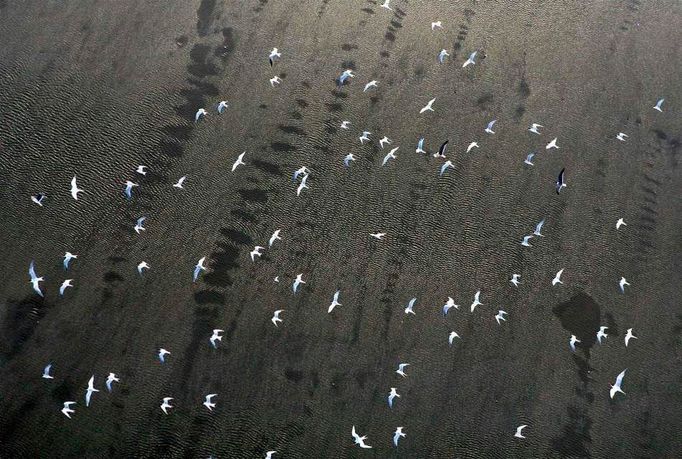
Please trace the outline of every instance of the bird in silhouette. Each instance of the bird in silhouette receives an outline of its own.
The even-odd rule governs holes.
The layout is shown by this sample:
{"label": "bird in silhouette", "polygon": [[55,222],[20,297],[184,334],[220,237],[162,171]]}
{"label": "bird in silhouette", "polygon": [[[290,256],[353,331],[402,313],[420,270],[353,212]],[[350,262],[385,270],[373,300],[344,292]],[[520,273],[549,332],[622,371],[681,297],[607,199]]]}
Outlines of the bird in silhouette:
{"label": "bird in silhouette", "polygon": [[565,168],[563,168],[560,172],[556,181],[555,184],[557,194],[560,194],[561,189],[567,187],[567,185],[565,181]]}
{"label": "bird in silhouette", "polygon": [[43,207],[43,205],[42,203],[46,197],[46,195],[42,193],[39,193],[35,195],[30,196],[33,203],[40,205],[39,206]]}

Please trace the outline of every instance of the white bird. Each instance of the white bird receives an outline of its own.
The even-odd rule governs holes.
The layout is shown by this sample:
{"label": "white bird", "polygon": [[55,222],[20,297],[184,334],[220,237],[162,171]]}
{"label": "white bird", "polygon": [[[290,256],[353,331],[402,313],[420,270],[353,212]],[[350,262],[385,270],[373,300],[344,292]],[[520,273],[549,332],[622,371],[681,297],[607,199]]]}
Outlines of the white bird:
{"label": "white bird", "polygon": [[145,169],[149,168],[148,167],[144,165],[139,165],[136,170],[135,172],[136,172],[144,176],[144,175],[148,174],[147,173]]}
{"label": "white bird", "polygon": [[268,243],[268,247],[272,247],[272,246],[275,241],[276,240],[280,240],[282,239],[279,235],[281,231],[281,229],[278,229],[274,231],[270,238]]}
{"label": "white bird", "polygon": [[253,262],[255,262],[255,257],[258,256],[258,257],[262,256],[261,250],[264,250],[264,247],[260,246],[255,246],[253,250],[250,252],[250,256]]}
{"label": "white bird", "polygon": [[309,170],[306,166],[302,166],[294,172],[292,181],[293,180],[294,182],[300,175],[304,175],[304,176],[309,174]]}
{"label": "white bird", "polygon": [[345,167],[349,167],[350,165],[350,161],[355,161],[356,159],[352,153],[350,153],[346,155],[344,159],[344,163]]}
{"label": "white bird", "polygon": [[665,99],[661,98],[663,99],[659,99],[656,104],[653,108],[658,111],[660,112],[664,111],[662,109],[662,105]]}
{"label": "white bird", "polygon": [[245,150],[244,152],[240,154],[235,162],[233,163],[231,171],[234,172],[236,168],[240,165],[245,165],[245,163],[243,160],[243,159],[246,152]]}
{"label": "white bird", "polygon": [[385,238],[386,233],[383,233],[380,232],[376,233],[370,233],[370,236],[375,238],[379,240],[383,240],[384,236]]}
{"label": "white bird", "polygon": [[538,236],[543,237],[543,236],[541,233],[542,228],[545,222],[545,218],[543,218],[536,226],[535,230],[533,234],[534,236]]}
{"label": "white bird", "polygon": [[47,379],[54,379],[54,377],[50,375],[51,367],[52,369],[52,364],[48,364],[44,369],[43,371],[42,378]]}
{"label": "white bird", "polygon": [[431,29],[434,30],[437,28],[442,29],[442,21],[431,22]]}
{"label": "white bird", "polygon": [[516,288],[521,282],[519,281],[520,275],[518,274],[513,274],[511,279],[510,281]]}
{"label": "white bird", "polygon": [[67,279],[65,280],[64,280],[60,287],[59,292],[60,292],[60,296],[63,296],[66,289],[66,288],[70,287],[74,287],[72,283],[73,279]]}
{"label": "white bird", "polygon": [[268,81],[270,82],[270,83],[273,88],[275,85],[276,84],[280,84],[282,80],[281,79],[278,75],[276,75]]}
{"label": "white bird", "polygon": [[89,379],[88,384],[88,386],[86,392],[85,399],[86,403],[86,407],[89,406],[92,395],[95,392],[99,392],[99,390],[94,388],[94,375]]}
{"label": "white bird", "polygon": [[397,370],[396,369],[396,373],[403,377],[406,377],[407,375],[404,371],[405,367],[409,366],[411,364],[407,363],[400,363]]}
{"label": "white bird", "polygon": [[630,286],[630,283],[623,277],[622,276],[619,282],[619,286],[623,294],[625,291],[624,287],[627,285],[628,286]]}
{"label": "white bird", "polygon": [[386,155],[383,160],[382,165],[383,166],[391,159],[397,159],[397,157],[395,154],[395,153],[399,148],[400,147],[396,147],[392,149]]}
{"label": "white bird", "polygon": [[627,369],[625,369],[618,375],[616,379],[615,384],[611,386],[610,393],[610,398],[613,399],[616,393],[620,392],[625,396],[625,392],[621,389],[623,379]]}
{"label": "white bird", "polygon": [[455,338],[462,338],[455,332],[453,331],[449,333],[448,339],[449,345],[452,346]]}
{"label": "white bird", "polygon": [[559,283],[559,284],[563,284],[563,283],[560,278],[565,268],[563,268],[557,272],[553,280],[552,281],[552,285],[554,286]]}
{"label": "white bird", "polygon": [[217,106],[217,110],[219,114],[222,114],[224,110],[228,108],[229,106],[227,102],[228,101],[223,100],[222,102],[221,100]]}
{"label": "white bird", "polygon": [[622,226],[624,225],[627,226],[623,218],[619,218],[616,224],[616,229],[618,229]]}
{"label": "white bird", "polygon": [[480,302],[480,298],[481,290],[477,291],[474,297],[474,300],[470,307],[471,311],[472,313],[476,307],[480,305],[482,305],[484,304]]}
{"label": "white bird", "polygon": [[276,327],[278,326],[277,323],[279,322],[283,322],[283,320],[278,316],[285,310],[275,310],[273,316],[271,319],[271,320]]}
{"label": "white bird", "polygon": [[74,176],[71,181],[71,190],[70,190],[72,197],[76,200],[78,200],[78,194],[79,192],[83,192],[84,190],[77,187],[76,176]]}
{"label": "white bird", "polygon": [[391,9],[389,5],[390,0],[385,0],[383,4],[380,6],[382,7],[392,11],[392,7]]}
{"label": "white bird", "polygon": [[627,137],[630,137],[626,134],[621,132],[619,132],[616,137],[619,140],[625,142]]}
{"label": "white bird", "polygon": [[109,392],[112,392],[112,383],[115,382],[120,382],[120,379],[114,374],[116,373],[109,373],[109,374],[106,380],[106,386]]}
{"label": "white bird", "polygon": [[340,127],[343,129],[349,129],[350,121],[344,120],[343,122],[342,120]]}
{"label": "white bird", "polygon": [[464,62],[462,66],[463,68],[466,67],[471,64],[472,65],[476,63],[475,60],[476,54],[477,56],[477,51],[473,51],[469,56],[468,59]]}
{"label": "white bird", "polygon": [[581,342],[575,335],[571,335],[569,342],[569,345],[573,353],[574,352],[576,351],[576,343],[581,343]]}
{"label": "white bird", "polygon": [[541,125],[534,122],[528,130],[529,131],[536,134],[540,135],[538,128],[543,127],[545,127]]}
{"label": "white bird", "polygon": [[492,129],[497,120],[496,119],[491,121],[490,121],[484,131],[487,133],[491,134],[495,134],[495,133]]}
{"label": "white bird", "polygon": [[397,393],[396,388],[392,387],[390,390],[390,392],[388,398],[388,402],[389,408],[393,409],[392,408],[394,401],[395,397],[400,398],[401,396]]}
{"label": "white bird", "polygon": [[76,404],[76,402],[74,401],[66,401],[68,402],[64,402],[63,407],[61,411],[66,417],[71,418],[70,414],[75,412],[75,410],[71,409],[70,410],[70,406]]}
{"label": "white bird", "polygon": [[309,189],[309,187],[307,184],[307,180],[309,175],[305,174],[307,175],[304,175],[302,180],[297,188],[297,196],[299,196],[303,189]]}
{"label": "white bird", "polygon": [[354,72],[350,69],[345,69],[340,76],[338,80],[338,84],[339,86],[343,85],[348,78],[353,78],[356,76],[351,72]]}
{"label": "white bird", "polygon": [[534,166],[534,164],[532,161],[536,153],[532,152],[530,153],[529,153],[524,161],[525,164],[532,166]]}
{"label": "white bird", "polygon": [[439,176],[442,176],[445,171],[449,168],[453,168],[454,170],[454,166],[452,162],[453,161],[448,160],[441,166]]}
{"label": "white bird", "polygon": [[293,289],[294,294],[297,293],[298,287],[299,289],[300,284],[305,284],[306,282],[302,280],[302,274],[298,274],[295,279],[292,286],[292,291]]}
{"label": "white bird", "polygon": [[163,348],[160,348],[159,350],[158,357],[161,363],[165,363],[165,355],[170,355],[171,353],[171,352]]}
{"label": "white bird", "polygon": [[522,430],[528,426],[526,425],[521,425],[517,427],[516,432],[514,435],[514,437],[523,439],[526,438],[523,434],[522,436]]}
{"label": "white bird", "polygon": [[444,305],[442,309],[443,314],[444,318],[448,313],[451,308],[459,309],[459,305],[455,304],[454,300],[452,297],[448,297],[447,301]]}
{"label": "white bird", "polygon": [[219,394],[213,394],[209,394],[205,396],[205,400],[202,404],[207,407],[209,411],[213,411],[213,408],[217,405],[211,401],[211,399]]}
{"label": "white bird", "polygon": [[474,148],[479,148],[479,146],[477,142],[472,142],[468,145],[466,153],[467,152],[468,153]]}
{"label": "white bird", "polygon": [[163,397],[163,402],[160,406],[163,411],[166,415],[168,414],[167,409],[169,408],[173,408],[173,407],[169,402],[174,399],[171,397],[165,397],[164,399]]}
{"label": "white bird", "polygon": [[42,207],[43,206],[42,202],[46,197],[44,194],[40,193],[39,194],[31,196],[31,200],[35,203]]}
{"label": "white bird", "polygon": [[607,338],[608,336],[608,334],[604,332],[609,328],[605,326],[600,326],[600,328],[598,332],[597,333],[597,340],[600,345],[602,344],[602,338]]}
{"label": "white bird", "polygon": [[275,276],[274,281],[274,282],[279,283],[279,276]]}
{"label": "white bird", "polygon": [[138,218],[134,227],[135,232],[140,235],[140,231],[144,231],[147,229],[143,226],[146,219],[147,218],[143,216],[143,217]]}
{"label": "white bird", "polygon": [[497,314],[496,313],[495,318],[499,326],[501,324],[500,321],[506,321],[506,318],[503,316],[508,313],[502,310],[499,310]]}
{"label": "white bird", "polygon": [[447,53],[446,49],[442,49],[439,54],[438,56],[438,60],[441,65],[444,61],[446,57],[450,56],[449,53]]}
{"label": "white bird", "polygon": [[427,104],[422,108],[421,109],[419,113],[421,114],[425,112],[426,111],[435,111],[432,107],[433,103],[435,102],[436,98],[432,98],[434,99],[429,100]]}
{"label": "white bird", "polygon": [[394,432],[393,441],[395,447],[398,447],[398,442],[401,437],[405,437],[407,435],[402,431],[403,427],[397,427],[396,431]]}
{"label": "white bird", "polygon": [[522,239],[521,245],[527,247],[532,247],[532,246],[529,242],[530,239],[534,237],[533,235],[526,235],[528,236],[524,236],[523,241]]}
{"label": "white bird", "polygon": [[125,183],[125,187],[124,192],[128,200],[132,198],[132,188],[138,186],[140,186],[139,185],[131,181],[126,181]]}
{"label": "white bird", "polygon": [[278,451],[275,450],[270,450],[272,451],[267,451],[266,454],[265,459],[272,459],[273,455]]}
{"label": "white bird", "polygon": [[365,92],[371,88],[376,88],[378,84],[378,81],[376,80],[372,80],[365,85],[363,92]]}
{"label": "white bird", "polygon": [[632,332],[633,328],[629,328],[624,339],[625,343],[626,348],[627,347],[630,340],[631,339],[638,339],[638,337],[634,336]]}
{"label": "white bird", "polygon": [[555,137],[551,142],[546,145],[546,149],[548,150],[553,148],[555,149],[559,149],[559,147],[557,144],[557,139],[559,139]]}
{"label": "white bird", "polygon": [[361,144],[364,144],[364,141],[369,141],[369,135],[372,133],[368,131],[363,131],[362,135],[359,138]]}
{"label": "white bird", "polygon": [[353,426],[352,429],[352,436],[354,440],[354,444],[358,445],[361,448],[368,448],[366,449],[372,448],[371,446],[364,443],[364,442],[367,438],[367,436],[360,436],[356,433],[355,426]]}
{"label": "white bird", "polygon": [[424,149],[423,150],[424,142],[424,137],[420,137],[416,150],[415,150],[417,154],[424,154],[426,153]]}
{"label": "white bird", "polygon": [[183,184],[186,179],[186,176],[183,176],[178,179],[178,181],[172,186],[179,189],[183,189]]}
{"label": "white bird", "polygon": [[340,290],[338,290],[334,293],[332,301],[328,308],[328,313],[331,313],[333,309],[337,306],[341,306],[342,304],[338,301],[340,293]]}
{"label": "white bird", "polygon": [[278,48],[274,47],[276,48],[273,48],[269,55],[269,61],[271,66],[273,66],[276,59],[277,59],[281,58],[281,54],[278,50]]}
{"label": "white bird", "polygon": [[416,313],[414,311],[414,306],[417,299],[418,298],[412,298],[408,303],[408,304],[404,311],[406,315],[407,314],[411,314],[416,315]]}
{"label": "white bird", "polygon": [[29,268],[30,282],[32,285],[35,292],[42,297],[44,296],[40,288],[40,282],[44,281],[44,277],[40,276],[40,277],[36,274],[35,269],[35,264],[33,260],[30,263]]}
{"label": "white bird", "polygon": [[195,123],[199,121],[200,118],[207,115],[208,114],[206,110],[203,108],[199,108],[195,115]]}
{"label": "white bird", "polygon": [[65,270],[68,270],[69,266],[70,263],[72,259],[76,259],[79,257],[78,256],[67,251],[64,256],[63,265]]}
{"label": "white bird", "polygon": [[386,136],[383,137],[383,138],[379,140],[380,146],[383,150],[384,146],[384,144],[388,144],[389,145],[391,144],[391,140]]}
{"label": "white bird", "polygon": [[222,342],[223,335],[222,337],[221,333],[225,331],[221,329],[214,329],[213,331],[212,329],[212,334],[209,340],[214,349],[217,349],[217,343],[218,341]]}
{"label": "white bird", "polygon": [[196,282],[201,271],[206,271],[206,266],[205,268],[204,263],[206,259],[206,257],[201,257],[203,258],[199,259],[197,264],[194,269],[193,276],[193,282]]}

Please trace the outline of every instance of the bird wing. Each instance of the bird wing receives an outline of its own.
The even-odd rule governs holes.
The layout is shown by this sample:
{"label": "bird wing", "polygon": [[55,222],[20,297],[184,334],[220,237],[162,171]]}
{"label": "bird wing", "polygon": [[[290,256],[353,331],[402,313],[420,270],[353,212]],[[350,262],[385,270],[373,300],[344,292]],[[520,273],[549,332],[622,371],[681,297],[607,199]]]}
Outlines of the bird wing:
{"label": "bird wing", "polygon": [[34,264],[34,260],[30,262],[29,270],[29,274],[32,280],[38,277],[35,272]]}
{"label": "bird wing", "polygon": [[615,385],[620,387],[622,383],[622,381],[626,372],[626,370],[623,370],[617,377]]}

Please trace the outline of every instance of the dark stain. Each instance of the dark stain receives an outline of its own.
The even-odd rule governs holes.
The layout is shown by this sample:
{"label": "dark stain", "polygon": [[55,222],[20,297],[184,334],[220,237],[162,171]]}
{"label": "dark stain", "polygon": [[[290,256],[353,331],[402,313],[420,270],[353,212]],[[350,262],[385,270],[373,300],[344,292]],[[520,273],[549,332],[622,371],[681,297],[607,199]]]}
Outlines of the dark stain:
{"label": "dark stain", "polygon": [[292,134],[302,136],[307,136],[306,132],[302,129],[296,126],[287,125],[283,125],[279,124],[278,129],[288,134]]}
{"label": "dark stain", "polygon": [[588,444],[591,443],[590,430],[592,422],[586,415],[586,411],[578,408],[569,406],[567,409],[569,420],[568,424],[563,429],[563,436],[552,439],[551,443],[553,450],[561,455],[561,457],[582,458],[589,458],[591,455],[588,449]]}
{"label": "dark stain", "polygon": [[106,273],[105,273],[103,277],[104,281],[109,283],[112,282],[120,282],[124,280],[124,278],[119,274],[115,272],[111,271]]}
{"label": "dark stain", "polygon": [[199,304],[224,304],[225,300],[224,295],[218,292],[206,290],[198,291],[194,295],[195,302]]}
{"label": "dark stain", "polygon": [[304,375],[302,371],[300,370],[290,369],[286,369],[284,373],[286,378],[290,381],[297,383],[298,383],[303,379]]}
{"label": "dark stain", "polygon": [[251,237],[247,234],[238,230],[230,228],[224,228],[220,230],[220,231],[223,236],[228,238],[234,243],[238,245],[252,245],[253,241]]}
{"label": "dark stain", "polygon": [[396,38],[395,34],[390,31],[386,31],[384,38],[389,41],[393,42],[397,39]]}
{"label": "dark stain", "polygon": [[369,8],[364,8],[360,10],[368,14],[375,14],[374,10],[373,10]]}
{"label": "dark stain", "polygon": [[252,164],[259,169],[270,174],[278,177],[283,175],[279,166],[275,164],[269,162],[258,160],[252,160]]}
{"label": "dark stain", "polygon": [[569,300],[553,308],[553,312],[559,319],[563,328],[567,330],[570,334],[574,335],[582,342],[576,346],[585,350],[589,358],[589,349],[593,346],[596,341],[596,334],[600,326],[600,319],[601,315],[599,306],[590,296],[583,292],[580,292]]}
{"label": "dark stain", "polygon": [[254,202],[263,203],[267,202],[268,198],[267,194],[265,191],[257,189],[239,189],[238,192],[242,198],[244,200],[248,202]]}
{"label": "dark stain", "polygon": [[295,100],[296,104],[301,108],[305,108],[309,105],[307,101],[299,98]]}
{"label": "dark stain", "polygon": [[328,108],[329,112],[339,112],[343,111],[342,105],[339,103],[325,103],[325,106]]}
{"label": "dark stain", "polygon": [[206,45],[196,44],[191,48],[190,55],[191,62],[187,67],[188,72],[199,78],[203,78],[207,76],[217,75],[218,71],[217,67],[207,59],[210,52],[210,47]]}
{"label": "dark stain", "polygon": [[390,53],[389,52],[384,50],[379,53],[381,57],[387,58],[390,57]]}
{"label": "dark stain", "polygon": [[666,133],[658,129],[652,129],[651,131],[655,133],[658,139],[662,140],[666,140],[668,136],[667,135]]}
{"label": "dark stain", "polygon": [[230,212],[234,217],[235,217],[245,222],[253,223],[257,223],[258,219],[253,215],[252,214],[241,209],[235,209]]}
{"label": "dark stain", "polygon": [[180,48],[185,47],[189,40],[187,36],[185,35],[183,35],[176,38],[176,45]]}
{"label": "dark stain", "polygon": [[530,88],[524,76],[519,83],[518,87],[518,91],[519,95],[523,98],[527,98],[531,93]]}
{"label": "dark stain", "polygon": [[346,43],[341,46],[342,50],[347,51],[358,49],[358,46],[353,44]]}
{"label": "dark stain", "polygon": [[227,59],[234,49],[236,41],[233,30],[231,27],[222,28],[223,42],[221,46],[215,48],[214,52],[214,56],[221,58],[223,60]]}
{"label": "dark stain", "polygon": [[2,338],[4,342],[0,352],[8,361],[20,351],[33,334],[38,323],[45,316],[46,312],[51,306],[41,297],[36,294],[28,296],[19,301],[7,300],[3,323],[4,332]]}
{"label": "dark stain", "polygon": [[199,36],[203,37],[207,35],[209,31],[216,3],[216,0],[201,0],[200,6],[197,11],[197,31]]}
{"label": "dark stain", "polygon": [[492,93],[488,93],[483,95],[477,99],[476,104],[481,110],[487,110],[492,102],[494,97]]}
{"label": "dark stain", "polygon": [[271,144],[271,148],[276,151],[279,152],[291,152],[296,151],[296,148],[292,145],[288,143],[284,142],[274,142],[272,143]]}

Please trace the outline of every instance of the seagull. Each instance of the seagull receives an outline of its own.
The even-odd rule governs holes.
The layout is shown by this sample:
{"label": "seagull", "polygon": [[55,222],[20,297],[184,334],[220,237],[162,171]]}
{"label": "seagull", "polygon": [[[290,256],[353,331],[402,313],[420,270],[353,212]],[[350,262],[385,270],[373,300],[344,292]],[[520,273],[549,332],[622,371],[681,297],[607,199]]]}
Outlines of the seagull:
{"label": "seagull", "polygon": [[522,434],[522,430],[528,426],[526,425],[521,425],[517,427],[514,437],[523,439],[527,438],[523,435]]}
{"label": "seagull", "polygon": [[533,235],[543,237],[542,233],[541,235],[541,230],[545,222],[545,218],[543,218],[536,226],[535,230],[533,234]]}
{"label": "seagull", "polygon": [[414,311],[414,305],[417,299],[418,298],[412,298],[409,302],[407,306],[404,311],[406,315],[407,314],[411,314],[416,315],[416,313]]}
{"label": "seagull", "polygon": [[559,284],[563,284],[563,283],[560,278],[564,270],[564,268],[563,268],[557,272],[553,280],[552,281],[552,285],[554,286],[559,283]]}
{"label": "seagull", "polygon": [[160,406],[163,411],[166,415],[168,414],[167,409],[169,408],[173,408],[173,407],[169,402],[174,399],[171,397],[165,397],[164,399],[163,397],[163,402]]}
{"label": "seagull", "polygon": [[520,275],[518,274],[513,274],[511,279],[510,281],[516,288],[521,282],[519,281]]}
{"label": "seagull", "polygon": [[454,167],[453,163],[449,160],[448,159],[441,167],[439,176],[442,176],[445,171],[449,168],[454,168]]}
{"label": "seagull", "polygon": [[396,369],[396,373],[403,377],[406,377],[407,375],[404,371],[405,367],[411,365],[408,363],[400,363],[397,370]]}
{"label": "seagull", "polygon": [[306,166],[302,166],[294,172],[293,177],[293,181],[295,181],[301,174],[306,175],[308,175],[309,171],[309,170]]}
{"label": "seagull", "polygon": [[308,175],[304,175],[302,180],[297,189],[297,196],[300,196],[301,191],[304,189],[309,189],[309,187],[306,182],[307,182]]}
{"label": "seagull", "polygon": [[292,289],[295,295],[295,292],[296,294],[298,289],[300,285],[301,284],[305,284],[306,282],[302,280],[302,274],[298,274],[296,277],[295,281],[293,282]]}
{"label": "seagull", "polygon": [[448,297],[447,301],[444,305],[442,309],[443,314],[444,318],[448,313],[449,311],[453,306],[455,309],[459,309],[459,305],[456,305],[452,297]]}
{"label": "seagull", "polygon": [[557,194],[559,194],[562,188],[567,187],[567,185],[565,182],[565,168],[562,168],[556,181],[555,184]]}
{"label": "seagull", "polygon": [[281,58],[281,54],[278,50],[278,48],[274,47],[276,48],[273,48],[269,55],[269,61],[271,66],[273,66],[275,60]]}
{"label": "seagull", "polygon": [[344,163],[345,167],[349,167],[350,165],[350,161],[355,161],[356,159],[352,153],[350,153],[344,157]]}
{"label": "seagull", "polygon": [[224,332],[224,330],[220,329],[214,329],[213,331],[212,329],[212,334],[209,340],[214,349],[217,349],[217,341],[222,341],[223,336],[220,334]]}
{"label": "seagull", "polygon": [[495,134],[495,133],[492,129],[497,120],[496,119],[491,121],[487,124],[487,125],[486,129],[484,131],[487,133],[491,134]]}
{"label": "seagull", "polygon": [[76,180],[77,180],[76,176],[74,176],[71,181],[71,193],[72,197],[76,200],[78,200],[78,193],[84,191],[83,189],[79,189],[77,186]]}
{"label": "seagull", "polygon": [[147,166],[143,165],[139,165],[136,170],[135,172],[136,172],[144,176],[145,175],[148,173],[144,170],[147,169]]}
{"label": "seagull", "polygon": [[44,194],[40,193],[39,194],[33,195],[31,196],[31,200],[35,203],[42,207],[43,206],[42,202],[45,198],[46,197]]}
{"label": "seagull", "polygon": [[402,432],[403,427],[397,427],[396,431],[394,433],[393,442],[396,448],[397,446],[398,448],[398,442],[401,437],[405,437],[407,435],[406,434]]}
{"label": "seagull", "polygon": [[379,240],[383,240],[384,236],[385,238],[386,233],[382,233],[378,232],[380,233],[370,233],[370,236],[375,238]]}
{"label": "seagull", "polygon": [[346,69],[340,76],[338,80],[338,86],[342,86],[348,78],[352,78],[356,76],[351,72],[354,72],[350,69]]}
{"label": "seagull", "polygon": [[426,106],[425,106],[421,109],[419,113],[421,114],[425,112],[426,111],[434,111],[433,107],[432,109],[432,104],[435,102],[436,98],[434,98],[430,100],[429,101]]}
{"label": "seagull", "polygon": [[665,99],[661,98],[663,99],[659,99],[656,104],[653,108],[658,111],[660,112],[664,111],[662,109],[662,105]]}
{"label": "seagull", "polygon": [[206,110],[203,108],[199,108],[195,115],[195,123],[199,121],[199,120],[202,116],[206,116],[208,114]]}
{"label": "seagull", "polygon": [[70,283],[74,280],[72,279],[65,279],[59,289],[60,295],[61,296],[63,296],[66,289],[66,288],[71,287],[73,287],[73,284]]}
{"label": "seagull", "polygon": [[359,138],[361,144],[364,144],[364,141],[369,141],[369,135],[372,133],[368,131],[363,131],[362,135]]}
{"label": "seagull", "polygon": [[112,392],[112,383],[115,382],[120,382],[120,379],[113,373],[109,373],[109,374],[106,381],[106,386],[109,392]]}
{"label": "seagull", "polygon": [[625,369],[618,375],[616,379],[615,384],[611,386],[610,393],[610,398],[613,399],[616,393],[620,392],[624,395],[626,394],[621,390],[622,381],[623,379],[627,369]]}
{"label": "seagull", "polygon": [[207,407],[209,411],[213,411],[213,409],[216,405],[216,404],[211,402],[211,399],[216,396],[218,395],[216,394],[209,394],[205,396],[205,400],[203,403],[203,405]]}
{"label": "seagull", "polygon": [[285,310],[275,310],[274,313],[273,318],[272,316],[271,320],[276,327],[278,326],[277,323],[278,322],[283,322],[283,320],[279,317],[280,313],[284,311]]}
{"label": "seagull", "polygon": [[534,166],[534,164],[532,161],[536,153],[532,152],[530,153],[529,153],[524,161],[525,164],[532,166]]}
{"label": "seagull", "polygon": [[626,335],[624,339],[626,347],[627,347],[630,340],[630,339],[635,338],[633,339],[638,339],[638,337],[634,336],[632,332],[633,329],[631,327],[629,330],[628,328]]}
{"label": "seagull", "polygon": [[445,154],[449,140],[446,140],[440,147],[437,153],[434,153],[433,157],[436,158],[440,157],[441,158],[445,158]]}
{"label": "seagull", "polygon": [[243,160],[243,159],[246,152],[245,150],[244,152],[240,154],[235,162],[233,163],[231,171],[234,172],[236,168],[240,165],[245,165],[245,163]]}
{"label": "seagull", "polygon": [[270,238],[268,243],[268,247],[271,247],[275,241],[276,240],[280,240],[282,239],[279,235],[281,231],[281,229],[276,229],[278,230],[275,230]]}
{"label": "seagull", "polygon": [[438,56],[438,60],[441,65],[444,61],[446,57],[450,56],[445,49],[442,49],[439,54]]}
{"label": "seagull", "polygon": [[622,293],[626,292],[625,291],[624,287],[627,285],[628,286],[630,286],[630,283],[623,277],[622,276],[619,282],[619,285]]}
{"label": "seagull", "polygon": [[479,148],[479,146],[477,142],[471,142],[467,148],[467,153],[469,153],[475,146],[475,148]]}
{"label": "seagull", "polygon": [[273,451],[267,451],[266,454],[265,459],[272,459],[273,455],[278,451],[275,450],[271,450]]}
{"label": "seagull", "polygon": [[140,235],[140,231],[144,231],[147,229],[143,226],[146,219],[144,216],[137,219],[136,224],[134,227],[135,232]]}
{"label": "seagull", "polygon": [[144,269],[149,269],[150,267],[150,265],[145,261],[143,261],[138,264],[137,269],[139,274],[142,275]]}
{"label": "seagull", "polygon": [[255,263],[255,257],[257,256],[259,257],[263,255],[261,254],[263,253],[259,252],[265,248],[261,246],[255,246],[253,250],[250,253],[251,258]]}
{"label": "seagull", "polygon": [[390,0],[385,0],[383,4],[380,6],[382,7],[392,11],[392,7],[391,9],[389,5]]}
{"label": "seagull", "polygon": [[86,407],[89,406],[92,394],[95,392],[99,392],[99,390],[94,388],[94,375],[92,375],[88,382],[88,386],[86,392],[85,399],[86,403]]}
{"label": "seagull", "polygon": [[616,137],[619,140],[625,142],[627,137],[630,137],[626,134],[621,132],[620,131]]}
{"label": "seagull", "polygon": [[384,158],[382,164],[383,167],[389,160],[390,159],[397,159],[397,157],[395,154],[395,153],[399,148],[400,147],[396,147],[389,151],[389,152]]}
{"label": "seagull", "polygon": [[341,123],[340,127],[343,129],[349,129],[350,121],[345,120]]}
{"label": "seagull", "polygon": [[206,257],[202,257],[198,262],[194,269],[193,276],[193,282],[197,282],[196,281],[201,271],[205,271],[207,267],[203,266],[206,259]]}
{"label": "seagull", "polygon": [[461,338],[456,332],[452,331],[449,335],[448,339],[450,347],[451,345],[452,347],[455,338]]}
{"label": "seagull", "polygon": [[71,260],[74,259],[78,258],[77,255],[71,253],[67,251],[64,256],[63,265],[65,270],[68,270]]}
{"label": "seagull", "polygon": [[541,125],[534,122],[528,130],[529,131],[536,134],[540,135],[540,133],[538,130],[538,128],[543,127],[545,127]]}
{"label": "seagull", "polygon": [[178,179],[177,183],[176,183],[172,186],[175,187],[179,189],[183,189],[183,184],[186,178],[186,176],[182,176],[182,177]]}
{"label": "seagull", "polygon": [[468,65],[472,64],[472,65],[476,63],[475,60],[475,56],[476,58],[477,51],[473,51],[469,56],[468,59],[464,62],[462,66],[463,68],[468,66]]}
{"label": "seagull", "polygon": [[378,82],[377,80],[373,80],[371,81],[365,85],[363,92],[366,92],[368,89],[377,87]]}
{"label": "seagull", "polygon": [[125,183],[125,187],[124,192],[127,198],[130,199],[132,198],[132,188],[138,186],[140,186],[139,185],[131,181],[126,181]]}
{"label": "seagull", "polygon": [[171,353],[171,352],[163,348],[160,348],[159,350],[158,357],[161,363],[165,363],[165,355],[170,355]]}
{"label": "seagull", "polygon": [[442,29],[442,21],[431,22],[431,29],[434,30],[437,28]]}
{"label": "seagull", "polygon": [[52,369],[52,364],[48,364],[44,369],[43,371],[42,378],[47,379],[54,379],[53,376],[50,375],[51,367]]}
{"label": "seagull", "polygon": [[521,243],[522,246],[528,247],[532,247],[532,246],[529,242],[529,240],[533,237],[535,236],[531,235],[526,235],[528,236],[524,236],[523,240]]}
{"label": "seagull", "polygon": [[40,288],[39,282],[45,281],[42,276],[40,277],[36,275],[34,262],[33,259],[30,263],[29,268],[30,282],[32,285],[35,292],[42,297],[44,296]]}
{"label": "seagull", "polygon": [[598,332],[597,333],[597,340],[600,345],[602,344],[602,338],[607,338],[608,336],[608,334],[604,332],[609,328],[605,326],[600,326],[600,328]]}
{"label": "seagull", "polygon": [[423,148],[424,142],[424,137],[420,137],[416,150],[416,153],[419,154],[424,154],[426,153]]}
{"label": "seagull", "polygon": [[274,85],[276,84],[280,84],[282,80],[281,79],[278,75],[274,75],[269,81],[272,87],[276,86]]}
{"label": "seagull", "polygon": [[482,305],[484,304],[480,302],[480,298],[481,290],[477,291],[474,297],[474,301],[471,305],[471,312],[473,312],[476,306]]}
{"label": "seagull", "polygon": [[495,314],[495,318],[499,326],[501,324],[500,321],[506,321],[506,318],[503,316],[508,313],[502,310],[498,310],[498,312],[496,316]]}
{"label": "seagull", "polygon": [[621,225],[622,227],[623,225],[627,226],[623,218],[619,218],[619,219],[616,224],[616,229],[619,229]]}
{"label": "seagull", "polygon": [[578,338],[574,335],[571,335],[570,342],[569,340],[569,345],[573,353],[574,352],[576,351],[576,343],[581,343],[581,341],[577,339]]}
{"label": "seagull", "polygon": [[70,405],[76,404],[76,402],[74,401],[66,401],[68,402],[64,402],[63,407],[61,411],[66,417],[71,418],[70,413],[75,413],[75,410],[71,409],[70,410]]}
{"label": "seagull", "polygon": [[274,282],[279,283],[279,276],[277,276],[274,278]]}
{"label": "seagull", "polygon": [[386,136],[383,137],[383,138],[379,140],[380,146],[383,150],[384,146],[384,144],[388,144],[389,145],[391,144],[391,140]]}
{"label": "seagull", "polygon": [[558,138],[555,137],[551,142],[546,145],[546,150],[553,149],[551,148],[559,149],[559,148],[556,142]]}
{"label": "seagull", "polygon": [[396,388],[392,387],[389,394],[388,398],[388,402],[389,408],[393,409],[392,408],[393,404],[396,397],[400,398],[401,396],[397,393]]}
{"label": "seagull", "polygon": [[332,302],[328,308],[328,313],[331,313],[333,309],[337,306],[341,306],[342,304],[338,301],[340,293],[340,290],[338,290],[334,293]]}
{"label": "seagull", "polygon": [[354,444],[358,445],[361,448],[366,448],[368,449],[373,448],[372,447],[364,443],[364,440],[368,439],[367,438],[367,436],[360,436],[356,433],[355,426],[353,426],[352,429],[352,436],[354,440]]}
{"label": "seagull", "polygon": [[217,110],[219,114],[222,114],[223,111],[228,108],[229,105],[228,105],[227,101],[223,100],[222,102],[221,100],[217,106]]}

